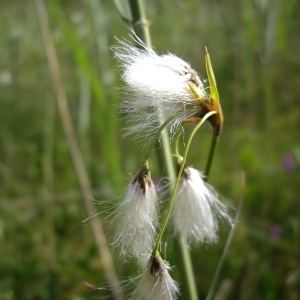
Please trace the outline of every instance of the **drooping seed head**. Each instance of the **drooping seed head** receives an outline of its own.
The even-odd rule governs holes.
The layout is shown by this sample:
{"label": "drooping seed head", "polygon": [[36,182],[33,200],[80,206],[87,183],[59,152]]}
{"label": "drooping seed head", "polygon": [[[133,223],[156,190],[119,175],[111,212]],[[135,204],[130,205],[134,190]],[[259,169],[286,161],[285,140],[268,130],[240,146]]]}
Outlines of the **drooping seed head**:
{"label": "drooping seed head", "polygon": [[181,180],[179,190],[175,200],[173,215],[173,224],[175,232],[181,235],[189,241],[209,242],[213,242],[217,240],[217,235],[219,219],[224,219],[231,223],[231,219],[227,212],[226,206],[218,200],[218,195],[214,188],[203,180],[203,176],[201,172],[191,167],[187,167],[184,171],[184,174]]}
{"label": "drooping seed head", "polygon": [[159,256],[151,256],[150,260],[146,269],[142,274],[138,283],[137,287],[133,293],[131,299],[140,300],[175,300],[179,292],[178,284],[176,282],[170,275],[169,272],[170,268],[167,262],[166,262]]}
{"label": "drooping seed head", "polygon": [[157,206],[157,200],[158,200],[155,186],[151,178],[150,171],[146,166],[142,166],[129,185],[125,197],[117,209],[117,211],[113,221],[116,225],[115,235],[114,237],[113,246],[119,250],[120,256],[125,258],[134,257],[144,257],[150,255],[155,233],[155,229],[158,223]]}

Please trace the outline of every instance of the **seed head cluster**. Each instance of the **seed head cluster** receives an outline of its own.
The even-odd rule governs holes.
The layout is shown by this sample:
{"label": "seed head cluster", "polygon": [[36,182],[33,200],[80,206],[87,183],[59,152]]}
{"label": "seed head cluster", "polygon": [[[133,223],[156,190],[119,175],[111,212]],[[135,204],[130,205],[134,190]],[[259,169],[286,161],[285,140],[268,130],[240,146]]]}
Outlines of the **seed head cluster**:
{"label": "seed head cluster", "polygon": [[[126,258],[147,259],[148,264],[140,276],[137,286],[132,295],[132,299],[143,300],[175,300],[179,293],[178,285],[169,273],[170,269],[169,264],[160,257],[159,246],[161,238],[171,212],[172,222],[174,233],[182,237],[189,242],[204,242],[211,243],[216,241],[220,218],[231,223],[226,206],[219,201],[217,193],[213,187],[205,182],[203,174],[195,168],[182,166],[183,173],[182,177],[177,179],[178,193],[175,188],[172,200],[168,214],[161,214],[167,216],[161,230],[158,235],[159,222],[158,209],[160,196],[157,192],[146,161],[139,169],[130,183],[124,198],[119,205],[114,218],[115,230],[113,245],[118,251],[121,257]],[[125,42],[119,41],[119,45],[113,48],[115,56],[119,59],[122,67],[122,78],[125,84],[124,91],[124,100],[121,105],[123,115],[127,123],[126,134],[132,136],[148,149],[160,139],[162,129],[166,129],[171,140],[185,122],[199,122],[208,111],[213,118],[208,119],[213,126],[215,134],[219,134],[223,120],[222,112],[218,98],[214,98],[209,95],[195,70],[186,62],[180,58],[170,53],[160,55],[137,39],[139,47],[135,47]],[[215,76],[209,76],[210,80]]]}

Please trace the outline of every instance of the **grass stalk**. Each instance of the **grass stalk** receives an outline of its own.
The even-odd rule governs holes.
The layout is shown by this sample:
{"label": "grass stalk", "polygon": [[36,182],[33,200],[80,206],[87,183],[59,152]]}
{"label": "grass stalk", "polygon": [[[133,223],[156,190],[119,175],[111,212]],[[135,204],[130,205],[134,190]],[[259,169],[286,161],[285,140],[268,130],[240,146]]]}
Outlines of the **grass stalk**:
{"label": "grass stalk", "polygon": [[205,299],[206,300],[211,300],[216,289],[216,286],[223,266],[231,245],[233,238],[235,234],[237,225],[240,218],[241,210],[244,198],[245,182],[245,175],[243,172],[241,173],[240,194],[239,201],[237,211],[234,220],[233,225],[227,238],[223,251],[219,260],[211,282],[209,288],[207,295]]}
{"label": "grass stalk", "polygon": [[80,95],[79,99],[78,120],[78,134],[80,146],[88,169],[89,169],[90,165],[91,156],[90,149],[89,134],[90,130],[91,112],[91,91],[90,82],[88,76],[84,73],[79,70],[79,83]]}
{"label": "grass stalk", "polygon": [[207,181],[209,176],[213,160],[217,143],[218,142],[218,138],[219,136],[214,133],[213,133],[210,146],[209,152],[206,164],[204,173],[205,177],[205,181]]}
{"label": "grass stalk", "polygon": [[54,184],[54,166],[53,162],[54,158],[54,142],[55,120],[55,103],[54,99],[50,98],[46,100],[44,114],[44,133],[42,169],[43,169],[43,181],[42,190],[43,208],[47,211],[45,214],[45,220],[46,224],[45,228],[47,237],[47,268],[48,266],[47,286],[46,293],[50,299],[55,298],[56,287],[55,274],[57,267],[56,246],[55,223],[55,199],[53,198]]}
{"label": "grass stalk", "polygon": [[62,77],[61,70],[55,47],[49,26],[48,15],[47,9],[44,0],[35,0],[36,9],[40,28],[42,41],[48,62],[53,82],[53,87],[56,94],[58,109],[64,132],[68,145],[72,159],[72,160],[79,183],[87,214],[91,221],[90,223],[100,259],[110,285],[114,299],[119,300],[123,300],[122,292],[117,278],[112,259],[103,230],[102,224],[99,218],[94,217],[96,211],[94,203],[92,199],[92,190],[83,159],[75,133],[74,125],[72,121]]}

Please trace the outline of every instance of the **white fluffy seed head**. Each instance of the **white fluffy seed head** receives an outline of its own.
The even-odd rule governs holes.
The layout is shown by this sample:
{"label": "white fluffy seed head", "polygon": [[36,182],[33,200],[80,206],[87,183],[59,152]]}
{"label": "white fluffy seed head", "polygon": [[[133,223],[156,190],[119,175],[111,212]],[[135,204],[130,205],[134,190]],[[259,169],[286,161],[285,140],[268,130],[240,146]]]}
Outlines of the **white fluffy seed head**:
{"label": "white fluffy seed head", "polygon": [[184,170],[184,174],[181,180],[179,190],[175,200],[173,215],[173,223],[175,232],[181,235],[189,241],[211,242],[215,242],[217,239],[218,224],[220,218],[227,220],[231,223],[231,219],[227,212],[226,206],[218,200],[218,195],[212,186],[204,182],[202,173],[192,167],[188,167]]}
{"label": "white fluffy seed head", "polygon": [[176,282],[170,275],[169,272],[170,268],[167,262],[166,262],[159,256],[153,256],[150,260],[147,268],[142,274],[135,290],[132,295],[131,299],[138,300],[176,300],[179,292],[178,284]]}
{"label": "white fluffy seed head", "polygon": [[150,255],[158,221],[157,206],[157,195],[154,183],[151,179],[149,170],[143,167],[142,167],[129,186],[126,195],[124,199],[117,209],[116,215],[113,221],[116,225],[113,246],[118,249],[121,257],[126,258],[134,257],[142,259]]}
{"label": "white fluffy seed head", "polygon": [[160,136],[161,126],[159,119],[159,114],[165,120],[167,120],[167,127],[172,137],[176,132],[182,121],[196,114],[201,109],[190,89],[188,84],[193,84],[197,89],[200,95],[204,98],[206,95],[202,82],[196,72],[192,69],[190,65],[180,58],[170,53],[162,55],[158,55],[154,50],[139,42],[141,47],[139,48],[130,45],[124,42],[120,42],[118,47],[114,47],[115,56],[121,61],[123,69],[122,77],[126,85],[125,92],[125,100],[122,104],[122,110],[128,123],[127,134],[135,136],[136,139],[142,139],[142,142],[148,144],[152,142]]}

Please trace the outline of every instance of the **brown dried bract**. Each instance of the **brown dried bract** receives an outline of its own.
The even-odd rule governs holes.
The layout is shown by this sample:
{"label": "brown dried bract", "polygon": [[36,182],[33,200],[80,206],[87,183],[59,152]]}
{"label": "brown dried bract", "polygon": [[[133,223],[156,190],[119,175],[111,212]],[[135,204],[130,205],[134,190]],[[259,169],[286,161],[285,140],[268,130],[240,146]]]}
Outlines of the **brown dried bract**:
{"label": "brown dried bract", "polygon": [[144,164],[138,172],[136,176],[133,181],[134,182],[136,182],[137,181],[140,187],[140,188],[145,195],[146,187],[146,186],[151,187],[153,183],[152,182],[151,175],[150,171],[146,165]]}

